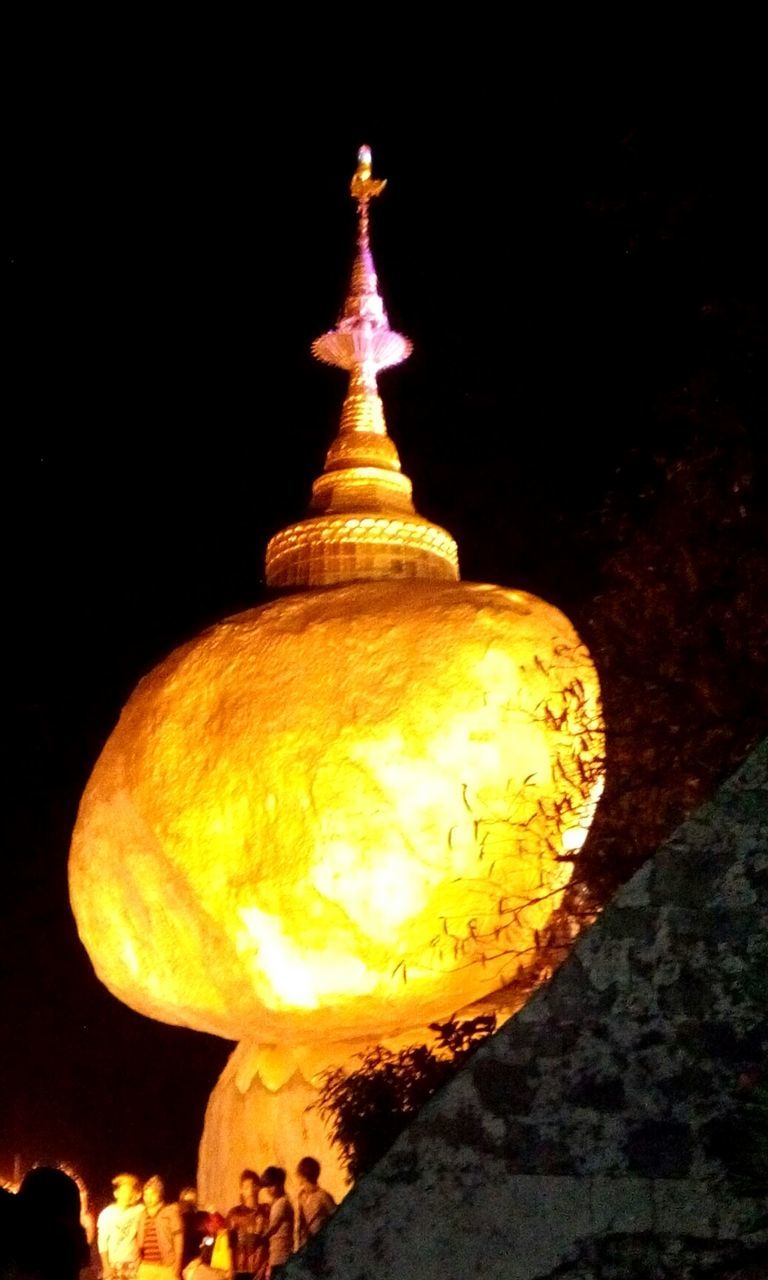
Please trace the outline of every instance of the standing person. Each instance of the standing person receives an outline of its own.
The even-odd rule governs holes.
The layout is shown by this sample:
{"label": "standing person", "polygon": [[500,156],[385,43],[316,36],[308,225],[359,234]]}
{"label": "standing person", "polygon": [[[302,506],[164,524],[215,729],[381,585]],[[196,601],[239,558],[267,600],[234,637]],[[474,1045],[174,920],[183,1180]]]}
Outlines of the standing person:
{"label": "standing person", "polygon": [[259,1201],[261,1182],[257,1173],[251,1169],[244,1169],[240,1178],[240,1202],[230,1210],[227,1219],[232,1257],[232,1269],[236,1280],[263,1280],[267,1273],[268,1257],[266,1234],[269,1209]]}
{"label": "standing person", "polygon": [[179,1193],[178,1204],[182,1222],[183,1238],[182,1267],[186,1266],[190,1261],[199,1256],[204,1233],[201,1229],[198,1208],[196,1187],[188,1186],[182,1188]]}
{"label": "standing person", "polygon": [[315,1236],[337,1207],[334,1199],[318,1182],[321,1167],[318,1161],[310,1156],[301,1159],[296,1170],[299,1187],[298,1199],[297,1248],[301,1248],[310,1236]]}
{"label": "standing person", "polygon": [[28,1171],[22,1182],[16,1200],[11,1249],[14,1265],[7,1274],[22,1280],[78,1280],[81,1271],[88,1263],[88,1251],[85,1232],[80,1222],[80,1195],[76,1182],[61,1169],[41,1166]]}
{"label": "standing person", "polygon": [[62,1163],[57,1166],[74,1181],[78,1188],[81,1208],[80,1217],[80,1222],[86,1237],[88,1249],[88,1264],[81,1269],[79,1280],[98,1280],[100,1273],[98,1262],[96,1242],[96,1215],[90,1206],[89,1193],[82,1176],[68,1163]]}
{"label": "standing person", "polygon": [[145,1182],[143,1190],[144,1211],[139,1219],[138,1238],[140,1261],[138,1272],[138,1280],[181,1280],[183,1247],[183,1228],[178,1204],[166,1204],[164,1182],[155,1174]]}
{"label": "standing person", "polygon": [[144,1212],[141,1203],[141,1182],[135,1174],[124,1173],[116,1176],[112,1181],[114,1203],[102,1210],[97,1220],[97,1234],[98,1250],[101,1260],[103,1280],[135,1280],[139,1263],[138,1230],[139,1220]]}
{"label": "standing person", "polygon": [[267,1232],[269,1255],[269,1280],[281,1274],[283,1266],[287,1263],[293,1250],[294,1230],[294,1208],[285,1193],[286,1173],[284,1169],[270,1165],[262,1175],[261,1181],[269,1203],[269,1218]]}

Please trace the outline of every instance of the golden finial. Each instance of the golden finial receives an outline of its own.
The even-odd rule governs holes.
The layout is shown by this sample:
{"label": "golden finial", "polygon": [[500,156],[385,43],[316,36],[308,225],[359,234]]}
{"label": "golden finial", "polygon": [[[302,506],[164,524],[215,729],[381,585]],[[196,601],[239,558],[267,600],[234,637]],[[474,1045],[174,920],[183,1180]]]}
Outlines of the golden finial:
{"label": "golden finial", "polygon": [[356,171],[351,181],[350,188],[352,196],[360,203],[366,203],[370,199],[379,195],[386,185],[386,179],[374,180],[371,175],[372,171],[372,154],[369,146],[364,145],[359,148],[357,157],[358,163]]}

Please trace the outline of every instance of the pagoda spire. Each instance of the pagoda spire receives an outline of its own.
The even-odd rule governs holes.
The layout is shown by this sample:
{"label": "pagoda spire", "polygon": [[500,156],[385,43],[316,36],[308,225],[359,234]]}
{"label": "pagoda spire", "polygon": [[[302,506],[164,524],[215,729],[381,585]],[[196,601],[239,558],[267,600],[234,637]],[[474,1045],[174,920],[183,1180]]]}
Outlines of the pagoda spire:
{"label": "pagoda spire", "polygon": [[349,190],[358,207],[356,252],[345,302],[336,326],[314,341],[311,350],[318,360],[345,370],[349,377],[338,432],[327,453],[323,473],[313,482],[309,518],[278,533],[267,547],[266,575],[269,586],[295,588],[400,576],[457,579],[458,571],[456,544],[448,533],[418,516],[413,505],[411,481],[402,473],[396,446],[389,435],[377,383],[378,372],[406,360],[413,347],[409,339],[391,329],[379,288],[370,242],[369,204],[385,188],[386,180],[372,178],[370,147],[360,147],[357,165]]}
{"label": "pagoda spire", "polygon": [[[326,458],[325,472],[348,466],[372,466],[400,472],[400,463],[395,446],[389,437],[377,383],[378,371],[405,361],[412,349],[411,341],[391,329],[380,293],[369,237],[369,203],[385,188],[386,180],[374,180],[371,175],[371,150],[364,145],[358,152],[358,165],[350,185],[351,194],[357,203],[357,248],[347,295],[337,326],[312,343],[312,353],[321,361],[349,371],[349,386],[342,410],[339,433]],[[313,492],[313,509],[322,509],[323,493],[327,486],[320,483],[320,493]],[[403,489],[413,511],[409,482]]]}

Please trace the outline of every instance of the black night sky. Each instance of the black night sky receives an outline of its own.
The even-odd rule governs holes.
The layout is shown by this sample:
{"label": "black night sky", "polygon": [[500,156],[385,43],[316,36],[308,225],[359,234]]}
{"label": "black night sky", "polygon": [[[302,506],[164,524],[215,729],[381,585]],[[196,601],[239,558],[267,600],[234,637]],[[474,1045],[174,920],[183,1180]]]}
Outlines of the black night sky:
{"label": "black night sky", "polygon": [[266,97],[196,74],[182,90],[118,103],[69,90],[62,102],[35,106],[31,88],[12,123],[14,181],[5,275],[11,326],[6,338],[4,569],[6,664],[2,870],[0,1178],[38,1159],[68,1159],[81,1168],[98,1201],[118,1166],[167,1173],[172,1189],[192,1178],[205,1103],[231,1046],[211,1038],[148,1021],[119,1004],[97,981],[78,939],[66,897],[67,850],[80,792],[131,688],[162,655],[210,622],[261,600],[263,548],[271,533],[302,514],[342,404],[343,377],[311,361],[309,341],[333,324],[343,296],[353,248],[354,212],[346,191],[360,142],[373,146],[374,172],[390,182],[373,215],[373,246],[390,321],[415,341],[412,359],[380,379],[388,420],[420,511],[458,538],[464,577],[524,587],[571,611],[599,591],[600,563],[612,551],[589,533],[609,491],[636,501],[645,462],[665,441],[658,405],[716,362],[748,433],[764,434],[768,217],[759,113],[747,92],[721,103],[703,87],[670,95],[574,94],[573,87],[487,88],[478,67],[469,93],[448,77],[411,101],[394,75],[401,106],[372,109],[326,88],[265,113]]}

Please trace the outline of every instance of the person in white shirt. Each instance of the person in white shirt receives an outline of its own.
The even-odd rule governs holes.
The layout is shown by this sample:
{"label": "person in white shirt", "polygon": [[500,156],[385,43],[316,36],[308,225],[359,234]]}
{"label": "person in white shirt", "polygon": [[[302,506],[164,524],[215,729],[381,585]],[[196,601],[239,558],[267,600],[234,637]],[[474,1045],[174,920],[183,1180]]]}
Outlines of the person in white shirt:
{"label": "person in white shirt", "polygon": [[142,1189],[140,1180],[134,1174],[124,1173],[118,1175],[112,1180],[114,1203],[106,1207],[100,1214],[97,1221],[97,1233],[98,1251],[101,1259],[103,1280],[135,1280],[139,1261],[138,1229],[140,1220],[144,1212],[141,1197]]}

